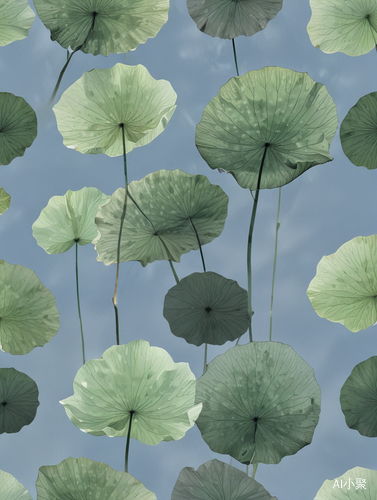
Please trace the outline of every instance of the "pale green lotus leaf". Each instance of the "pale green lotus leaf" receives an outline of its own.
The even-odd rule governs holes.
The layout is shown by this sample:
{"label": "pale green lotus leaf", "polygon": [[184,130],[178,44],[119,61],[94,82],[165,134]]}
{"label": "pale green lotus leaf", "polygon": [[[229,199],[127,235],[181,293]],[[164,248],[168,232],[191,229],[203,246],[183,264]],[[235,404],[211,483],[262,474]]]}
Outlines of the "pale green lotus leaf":
{"label": "pale green lotus leaf", "polygon": [[63,93],[59,101],[53,108],[56,116],[58,128],[63,137],[63,141],[66,146],[81,152],[93,154],[104,153],[109,156],[118,156],[123,154],[123,142],[122,135],[124,130],[126,153],[131,152],[134,148],[148,144],[163,131],[175,110],[176,94],[169,82],[152,78],[146,68],[142,65],[130,66],[118,63],[111,69],[95,69],[86,73]]}
{"label": "pale green lotus leaf", "polygon": [[345,417],[348,427],[357,430],[361,435],[371,437],[377,437],[377,356],[374,356],[356,365],[342,387],[340,395],[340,400],[341,408]]}
{"label": "pale green lotus leaf", "polygon": [[27,102],[22,98],[6,92],[0,92],[0,165],[7,165],[16,157],[23,156],[26,148],[30,147],[37,135],[37,120],[35,112]]}
{"label": "pale green lotus leaf", "polygon": [[86,432],[104,433],[110,436],[127,436],[130,417],[132,416],[131,437],[143,443],[154,445],[162,441],[180,440],[194,424],[200,412],[202,404],[195,405],[195,392],[196,380],[187,363],[174,363],[169,354],[163,349],[150,346],[147,341],[140,340],[119,346],[113,346],[104,353],[101,359],[90,360],[78,371],[74,380],[74,395],[61,402],[68,416],[77,427]]}
{"label": "pale green lotus leaf", "polygon": [[105,57],[111,53],[121,53],[133,50],[141,43],[145,43],[147,39],[155,36],[168,19],[169,0],[113,0],[34,0],[34,5],[41,20],[51,32],[51,40],[56,41],[63,47],[78,50],[95,55],[101,54]]}
{"label": "pale green lotus leaf", "polygon": [[331,480],[327,480],[323,483],[314,500],[375,500],[377,493],[377,471],[372,470],[360,467],[355,467],[339,477]]}
{"label": "pale green lotus leaf", "polygon": [[10,206],[11,196],[2,188],[0,188],[0,214],[4,213],[9,207]]}
{"label": "pale green lotus leaf", "polygon": [[2,0],[0,4],[0,46],[4,46],[16,41],[21,40],[27,37],[30,29],[34,21],[35,15],[32,9],[31,9],[27,0]]}
{"label": "pale green lotus leaf", "polygon": [[242,463],[259,463],[274,464],[279,463],[284,456],[294,454],[305,446],[311,443],[313,434],[319,419],[320,407],[320,390],[312,369],[290,346],[275,342],[253,342],[240,346],[236,346],[215,358],[208,366],[207,370],[197,381],[196,403],[203,402],[203,409],[198,419],[197,424],[206,443],[216,453],[228,454]]}
{"label": "pale green lotus leaf", "polygon": [[[39,392],[35,381],[25,374],[12,368],[0,368],[0,433],[16,433],[20,431],[23,426],[28,425],[34,420],[39,404],[38,398]],[[0,500],[2,499],[1,493],[2,487],[0,489]]]}
{"label": "pale green lotus leaf", "polygon": [[325,86],[312,80],[309,75],[278,67],[266,67],[229,80],[220,90],[219,95],[213,98],[204,110],[201,120],[196,129],[196,145],[201,155],[212,169],[222,169],[231,173],[242,187],[253,190],[257,189],[259,173],[264,159],[260,185],[261,189],[280,187],[292,181],[308,169],[316,165],[331,161],[329,147],[337,129],[337,120],[336,107]]}
{"label": "pale green lotus leaf", "polygon": [[241,1],[227,0],[218,0],[214,2],[211,0],[187,0],[189,14],[196,23],[199,30],[213,37],[219,37],[225,39],[232,39],[240,35],[251,36],[265,28],[268,22],[274,18],[281,9],[283,0],[245,0]]}
{"label": "pale green lotus leaf", "polygon": [[310,0],[310,4],[312,11],[312,15],[307,28],[310,39],[313,45],[326,53],[342,52],[350,56],[358,56],[367,53],[377,46],[377,5],[375,0]]}
{"label": "pale green lotus leaf", "polygon": [[37,241],[38,245],[42,247],[48,254],[55,254],[64,252],[70,249],[76,242],[80,245],[85,245],[91,242],[97,235],[97,227],[95,223],[95,218],[99,205],[107,202],[111,198],[97,189],[85,187],[78,191],[73,191],[69,190],[64,196],[55,196],[50,199],[47,206],[42,210],[40,215],[33,225],[33,235]]}
{"label": "pale green lotus leaf", "polygon": [[181,471],[172,493],[171,500],[213,500],[217,499],[236,500],[278,500],[268,493],[263,486],[254,479],[250,478],[247,474],[232,466],[214,459],[200,466],[197,471],[190,467],[186,467]]}
{"label": "pale green lotus leaf", "polygon": [[0,486],[1,484],[0,493],[0,500],[32,500],[31,496],[24,486],[20,483],[10,474],[1,470],[0,471]]}
{"label": "pale green lotus leaf", "polygon": [[129,474],[125,472],[116,471],[106,464],[81,457],[77,459],[71,457],[54,466],[44,466],[40,467],[36,485],[38,500],[156,500],[155,494],[149,490],[139,481]]}
{"label": "pale green lotus leaf", "polygon": [[357,332],[375,324],[377,320],[377,234],[366,237],[357,237],[344,244],[333,254],[323,257],[317,267],[316,275],[310,283],[307,294],[316,313],[321,317],[333,322],[341,323],[350,331]]}
{"label": "pale green lotus leaf", "polygon": [[194,273],[180,280],[178,284],[169,290],[165,297],[163,314],[168,323],[173,334],[184,339],[189,343],[199,346],[204,343],[216,345],[221,345],[228,341],[232,341],[241,336],[248,329],[248,313],[247,292],[234,281],[213,272]]}
{"label": "pale green lotus leaf", "polygon": [[369,169],[377,169],[377,92],[373,92],[360,98],[356,105],[349,110],[340,127],[340,137],[343,150],[350,161],[357,166],[363,166]]}
{"label": "pale green lotus leaf", "polygon": [[50,341],[59,329],[59,315],[54,296],[38,279],[35,272],[20,265],[11,265],[0,259],[0,347],[3,351],[19,355],[28,353],[37,346],[41,346]]}
{"label": "pale green lotus leaf", "polygon": [[[139,261],[144,266],[156,260],[171,260],[179,262],[182,254],[199,248],[196,230],[201,245],[207,244],[222,233],[227,213],[228,197],[220,187],[211,184],[204,175],[191,175],[177,169],[173,171],[161,170],[148,175],[141,180],[131,182],[128,187],[129,194],[120,247],[120,262],[134,260]],[[98,230],[98,237],[93,241],[98,254],[97,260],[101,261],[108,265],[116,262],[120,222],[124,201],[124,189],[118,189],[107,204],[100,206],[96,219]]]}

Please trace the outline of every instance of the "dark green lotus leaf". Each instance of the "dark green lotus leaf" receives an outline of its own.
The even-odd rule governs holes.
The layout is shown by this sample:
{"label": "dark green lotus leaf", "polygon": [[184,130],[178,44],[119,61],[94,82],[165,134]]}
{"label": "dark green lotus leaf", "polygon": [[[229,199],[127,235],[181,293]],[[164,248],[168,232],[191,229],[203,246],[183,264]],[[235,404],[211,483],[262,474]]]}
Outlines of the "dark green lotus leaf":
{"label": "dark green lotus leaf", "polygon": [[[133,260],[140,261],[143,266],[156,260],[171,260],[179,262],[182,254],[199,248],[193,224],[197,232],[201,245],[207,244],[222,233],[227,213],[228,197],[220,187],[211,184],[204,175],[191,175],[177,169],[173,171],[161,170],[148,175],[139,181],[131,182],[128,187],[129,196],[126,217],[123,225],[122,238],[120,249],[120,262]],[[97,260],[101,261],[108,265],[116,262],[120,220],[124,201],[124,189],[118,189],[107,204],[100,206],[96,219],[99,235],[93,242],[98,254]]]}
{"label": "dark green lotus leaf", "polygon": [[214,359],[208,366],[207,370],[197,381],[196,402],[203,402],[203,409],[197,421],[202,436],[213,452],[228,454],[242,463],[268,463],[277,464],[285,455],[292,455],[311,442],[314,431],[319,419],[320,407],[320,390],[312,369],[290,346],[274,342],[253,342],[248,344],[234,347]]}
{"label": "dark green lotus leaf", "polygon": [[0,46],[4,46],[16,41],[21,40],[27,37],[30,29],[34,21],[35,14],[29,5],[27,0],[2,0],[0,4]]}
{"label": "dark green lotus leaf", "polygon": [[377,356],[373,356],[355,366],[350,376],[348,377],[341,390],[340,397],[340,402],[348,427],[356,430],[362,435],[370,437],[377,437]]}
{"label": "dark green lotus leaf", "polygon": [[97,189],[85,187],[78,191],[73,191],[69,190],[64,196],[55,196],[50,199],[47,206],[42,210],[40,215],[32,227],[33,231],[33,235],[37,241],[38,245],[45,249],[46,252],[50,254],[62,253],[70,249],[77,241],[79,245],[85,245],[91,242],[97,235],[97,227],[95,223],[95,216],[97,213],[99,205],[107,202],[111,198]]}
{"label": "dark green lotus leaf", "polygon": [[27,102],[22,98],[6,92],[0,92],[0,165],[7,165],[16,157],[24,155],[25,149],[31,146],[37,134],[37,120],[35,112]]}
{"label": "dark green lotus leaf", "polygon": [[59,329],[59,315],[54,296],[38,279],[35,272],[20,265],[12,265],[0,260],[0,347],[3,351],[18,355],[27,353],[37,346],[41,346],[50,341]]}
{"label": "dark green lotus leaf", "polygon": [[83,431],[97,435],[126,436],[129,428],[129,420],[132,415],[131,437],[146,444],[155,445],[162,441],[180,440],[194,424],[201,410],[202,404],[195,405],[195,392],[196,380],[187,363],[174,363],[169,354],[163,349],[150,346],[147,341],[139,340],[120,346],[114,346],[105,351],[101,359],[90,360],[78,371],[74,380],[74,395],[61,402],[72,422]]}
{"label": "dark green lotus leaf", "polygon": [[219,95],[213,98],[204,110],[201,120],[196,129],[196,145],[201,155],[212,169],[222,169],[231,173],[242,187],[253,190],[257,188],[259,173],[265,155],[260,188],[273,188],[282,186],[292,181],[308,169],[312,167],[332,160],[328,149],[337,129],[337,120],[336,107],[325,86],[312,80],[308,74],[277,67],[266,67],[229,80],[220,90]]}
{"label": "dark green lotus leaf", "polygon": [[171,288],[165,297],[163,314],[168,323],[173,334],[184,339],[189,343],[199,346],[204,343],[216,345],[221,345],[228,341],[232,341],[241,336],[248,329],[248,315],[247,292],[234,281],[213,272],[194,273],[182,279],[178,284]]}
{"label": "dark green lotus leaf", "polygon": [[375,500],[377,493],[377,471],[372,470],[360,467],[355,467],[339,477],[334,479],[325,481],[318,492],[314,500]]}
{"label": "dark green lotus leaf", "polygon": [[186,467],[181,471],[176,484],[173,490],[171,500],[213,500],[217,499],[236,500],[278,500],[268,493],[262,485],[238,469],[215,459],[200,466],[197,471],[190,467]]}
{"label": "dark green lotus leaf", "polygon": [[96,462],[86,458],[74,458],[71,457],[54,466],[44,466],[40,467],[36,485],[38,500],[156,500],[155,494],[146,488],[144,485],[129,474],[125,472],[116,471],[106,464],[101,462]]}
{"label": "dark green lotus leaf", "polygon": [[214,37],[219,37],[225,39],[232,39],[240,35],[251,36],[264,29],[269,21],[273,19],[282,7],[283,0],[245,0],[241,1],[227,0],[218,0],[214,2],[211,0],[187,0],[188,11],[190,15],[196,23],[199,30]]}
{"label": "dark green lotus leaf", "polygon": [[55,113],[59,130],[63,137],[64,144],[83,153],[97,154],[104,153],[110,156],[118,156],[123,154],[123,141],[122,124],[124,132],[126,152],[131,152],[134,148],[148,144],[164,130],[176,108],[175,104],[177,96],[169,82],[152,78],[146,68],[142,65],[130,66],[118,63],[111,69],[95,69],[86,73],[64,92],[59,101],[53,108]]}
{"label": "dark green lotus leaf", "polygon": [[0,493],[0,500],[32,500],[31,496],[23,485],[20,483],[10,474],[1,470],[0,471],[0,486],[1,484]]}
{"label": "dark green lotus leaf", "polygon": [[340,129],[340,136],[342,147],[344,152],[351,162],[357,166],[363,166],[369,169],[373,169],[377,168],[377,92],[373,92],[360,98],[356,105],[351,108],[342,122]]}
{"label": "dark green lotus leaf", "polygon": [[155,36],[168,19],[169,0],[113,0],[34,0],[34,5],[41,20],[51,32],[51,40],[56,41],[65,48],[71,47],[72,51],[79,49],[85,53],[108,55],[112,53],[121,53],[133,50],[141,43],[145,43],[147,39]]}
{"label": "dark green lotus leaf", "polygon": [[350,331],[357,332],[375,324],[377,319],[377,234],[366,237],[357,237],[344,244],[333,254],[323,257],[317,267],[316,275],[311,282],[307,291],[308,296],[314,309],[319,316],[333,322],[341,323]]}
{"label": "dark green lotus leaf", "polygon": [[[15,433],[20,431],[23,426],[28,425],[34,420],[39,403],[38,398],[39,393],[36,383],[27,375],[12,368],[0,368],[0,433]],[[1,500],[1,493],[2,487],[0,487],[0,500]]]}
{"label": "dark green lotus leaf", "polygon": [[7,194],[3,188],[0,188],[0,214],[4,213],[9,207],[10,205],[11,197],[8,193]]}
{"label": "dark green lotus leaf", "polygon": [[310,0],[312,15],[307,28],[312,44],[323,52],[327,53],[342,52],[350,56],[356,56],[368,53],[377,45],[377,5],[375,0]]}

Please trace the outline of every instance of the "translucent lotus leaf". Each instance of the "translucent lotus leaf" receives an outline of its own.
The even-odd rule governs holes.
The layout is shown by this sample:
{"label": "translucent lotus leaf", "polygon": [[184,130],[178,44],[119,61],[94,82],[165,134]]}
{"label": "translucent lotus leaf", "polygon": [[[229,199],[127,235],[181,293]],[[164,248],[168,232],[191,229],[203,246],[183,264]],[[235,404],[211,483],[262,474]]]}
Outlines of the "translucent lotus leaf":
{"label": "translucent lotus leaf", "polygon": [[32,227],[33,231],[33,235],[37,241],[38,245],[45,249],[46,253],[53,254],[61,253],[70,249],[77,241],[79,245],[85,245],[91,242],[97,235],[97,227],[95,223],[95,216],[98,210],[99,205],[107,202],[111,198],[97,189],[85,187],[78,191],[73,191],[69,190],[64,196],[55,196],[50,199],[47,206],[42,210],[40,215]]}
{"label": "translucent lotus leaf", "polygon": [[[27,375],[12,368],[0,368],[0,433],[15,433],[20,431],[23,426],[28,425],[34,420],[39,403],[38,398],[39,392],[36,383]],[[0,500],[1,500],[1,492],[2,488],[0,488]]]}
{"label": "translucent lotus leaf", "polygon": [[234,281],[212,272],[194,273],[182,279],[179,283],[169,290],[165,297],[163,314],[168,323],[173,334],[184,339],[189,343],[199,346],[204,343],[216,345],[221,345],[228,341],[232,341],[241,336],[248,329],[248,315],[247,292]]}
{"label": "translucent lotus leaf", "polygon": [[360,98],[356,105],[351,108],[344,119],[340,128],[340,137],[343,150],[350,161],[357,166],[363,166],[369,169],[377,169],[377,92],[373,92]]}
{"label": "translucent lotus leaf", "polygon": [[319,419],[320,407],[320,390],[312,369],[290,346],[274,342],[253,342],[248,344],[234,347],[217,357],[209,364],[206,372],[197,381],[196,403],[203,402],[203,409],[197,421],[202,436],[212,451],[229,455],[245,464],[252,463],[277,464],[285,455],[292,455],[311,442],[314,431]]}
{"label": "translucent lotus leaf", "polygon": [[237,468],[214,459],[200,466],[197,471],[190,467],[186,467],[181,471],[172,493],[171,500],[212,500],[216,499],[237,500],[278,500],[268,493],[262,485]]}
{"label": "translucent lotus leaf", "polygon": [[241,1],[227,0],[218,0],[214,2],[211,0],[187,0],[189,14],[196,23],[199,30],[213,37],[219,37],[225,39],[232,39],[240,35],[251,36],[264,29],[269,21],[273,19],[282,7],[283,0],[245,0]]}
{"label": "translucent lotus leaf", "polygon": [[15,355],[26,354],[37,346],[41,346],[50,341],[59,329],[59,315],[54,296],[38,279],[35,272],[20,265],[11,265],[0,259],[0,349]]}
{"label": "translucent lotus leaf", "polygon": [[104,153],[109,156],[118,156],[123,154],[123,147],[122,130],[124,130],[126,152],[131,152],[134,148],[148,144],[164,130],[175,110],[176,94],[168,81],[153,79],[146,68],[142,65],[130,66],[118,63],[111,69],[95,69],[86,73],[63,93],[59,101],[53,108],[56,116],[58,128],[63,137],[64,144],[83,153],[97,154]]}
{"label": "translucent lotus leaf", "polygon": [[133,50],[141,43],[145,43],[147,39],[155,36],[168,20],[169,0],[140,0],[136,2],[132,0],[34,0],[34,5],[41,20],[51,32],[51,40],[56,41],[65,48],[71,47],[72,50],[81,50],[85,53],[107,56],[111,53],[121,53]]}
{"label": "translucent lotus leaf", "polygon": [[368,53],[377,45],[377,5],[375,0],[310,0],[310,4],[312,11],[312,15],[307,28],[310,39],[313,45],[326,53],[342,52],[350,56],[356,56]]}
{"label": "translucent lotus leaf", "polygon": [[[120,254],[120,262],[133,260],[140,261],[143,266],[156,260],[171,260],[179,262],[182,254],[199,248],[195,230],[198,234],[201,245],[207,244],[222,233],[227,213],[228,197],[220,187],[211,184],[204,175],[191,175],[177,169],[173,171],[161,170],[148,175],[141,180],[131,182],[128,187],[129,196],[126,215],[123,226]],[[120,220],[124,201],[124,189],[118,189],[107,204],[100,206],[96,219],[99,234],[93,242],[98,254],[97,260],[101,261],[108,265],[116,262]]]}
{"label": "translucent lotus leaf", "polygon": [[334,479],[325,481],[318,492],[314,500],[375,500],[377,493],[377,471],[372,470],[360,467],[355,467],[339,477]]}
{"label": "translucent lotus leaf", "polygon": [[27,0],[2,0],[0,4],[0,46],[4,46],[16,41],[21,40],[27,37],[30,29],[34,21],[35,14],[29,5]]}
{"label": "translucent lotus leaf", "polygon": [[201,120],[196,129],[196,145],[201,155],[212,169],[220,169],[230,172],[242,187],[253,190],[257,188],[259,174],[264,156],[263,169],[260,188],[273,188],[282,186],[292,181],[308,169],[316,165],[330,161],[329,147],[337,129],[337,120],[336,107],[325,86],[312,80],[308,74],[277,67],[266,67],[229,80],[220,90],[219,95],[213,98],[204,110]]}
{"label": "translucent lotus leaf", "polygon": [[0,471],[0,486],[1,484],[0,493],[0,500],[32,500],[31,496],[23,485],[20,483],[10,474],[1,470]]}
{"label": "translucent lotus leaf", "polygon": [[323,257],[317,267],[316,275],[310,283],[307,294],[316,313],[321,317],[333,322],[341,323],[350,331],[357,332],[375,324],[377,320],[377,234],[366,237],[357,237],[344,244],[333,254]]}
{"label": "translucent lotus leaf", "polygon": [[44,466],[40,467],[36,485],[38,500],[152,500],[156,500],[156,496],[139,481],[129,474],[125,472],[116,471],[106,464],[81,457],[77,459],[70,457],[55,466]]}
{"label": "translucent lotus leaf", "polygon": [[0,214],[4,213],[9,207],[10,205],[11,197],[8,193],[7,194],[3,188],[0,188]]}
{"label": "translucent lotus leaf", "polygon": [[370,437],[377,437],[377,356],[373,356],[355,366],[350,376],[348,377],[341,390],[340,397],[340,402],[348,427],[356,430],[362,435]]}
{"label": "translucent lotus leaf", "polygon": [[26,148],[30,147],[34,140],[37,134],[37,120],[35,112],[27,102],[22,98],[6,92],[0,92],[0,165],[7,165],[16,157],[23,156]]}
{"label": "translucent lotus leaf", "polygon": [[164,349],[150,346],[147,341],[139,340],[123,345],[110,347],[99,360],[90,360],[78,371],[74,380],[74,395],[62,401],[68,416],[74,424],[82,430],[91,433],[101,431],[110,436],[127,436],[130,418],[132,415],[131,437],[145,444],[155,445],[162,441],[178,440],[193,426],[201,410],[201,404],[195,405],[195,390],[196,380],[187,363],[175,363]]}

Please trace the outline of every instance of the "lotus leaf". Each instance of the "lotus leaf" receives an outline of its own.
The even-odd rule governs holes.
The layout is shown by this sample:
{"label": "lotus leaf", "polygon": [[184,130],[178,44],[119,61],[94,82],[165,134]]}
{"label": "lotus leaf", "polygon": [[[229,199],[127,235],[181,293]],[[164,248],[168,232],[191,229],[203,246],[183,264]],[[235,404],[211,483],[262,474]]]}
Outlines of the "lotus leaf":
{"label": "lotus leaf", "polygon": [[72,50],[81,50],[85,53],[107,56],[111,53],[121,53],[133,50],[141,43],[145,43],[147,39],[155,36],[168,19],[169,0],[140,0],[136,2],[132,0],[34,0],[34,4],[39,16],[44,24],[51,32],[51,40],[56,41],[65,48],[71,47]]}
{"label": "lotus leaf", "polygon": [[355,366],[350,376],[348,377],[341,390],[340,399],[341,407],[344,414],[348,427],[357,430],[362,435],[370,437],[377,437],[377,356],[373,356]]}
{"label": "lotus leaf", "polygon": [[241,1],[227,0],[219,0],[215,2],[211,0],[187,0],[187,4],[190,15],[196,23],[199,30],[209,35],[226,39],[232,39],[240,35],[251,36],[264,29],[269,21],[275,17],[282,7],[283,0],[245,0]]}
{"label": "lotus leaf", "polygon": [[[127,205],[127,216],[124,221],[120,251],[120,262],[134,260],[140,261],[143,266],[153,261],[166,259],[179,262],[182,254],[200,248],[192,225],[195,226],[201,245],[209,243],[222,232],[227,214],[228,197],[219,186],[211,185],[205,176],[188,174],[177,169],[173,171],[161,170],[148,175],[140,181],[133,181],[128,185],[129,199]],[[96,219],[99,234],[93,242],[98,253],[97,259],[108,265],[116,262],[120,219],[122,213],[124,200],[124,189],[118,189],[113,195],[108,203],[100,207]]]}
{"label": "lotus leaf", "polygon": [[350,56],[356,56],[368,53],[377,45],[377,5],[375,0],[310,0],[312,15],[307,28],[312,44],[323,52],[327,53],[342,52]]}
{"label": "lotus leaf", "polygon": [[86,458],[74,458],[70,457],[55,466],[44,466],[40,468],[36,485],[38,500],[152,500],[156,500],[156,496],[140,482],[127,473],[116,471],[106,464],[101,462],[96,462]]}
{"label": "lotus leaf", "polygon": [[268,493],[262,485],[243,472],[236,468],[214,459],[200,466],[196,472],[193,468],[187,467],[181,471],[173,491],[171,500],[212,500],[216,499],[237,500],[278,500]]}
{"label": "lotus leaf", "polygon": [[197,424],[205,441],[214,452],[228,454],[244,464],[253,463],[278,464],[284,456],[294,454],[303,447],[311,443],[312,437],[319,418],[320,408],[320,389],[311,368],[290,346],[274,342],[252,342],[246,345],[236,346],[218,356],[209,364],[207,370],[197,381],[196,402],[203,402],[203,409],[198,419]]}
{"label": "lotus leaf", "polygon": [[91,242],[97,235],[97,228],[95,224],[95,216],[98,210],[99,205],[106,202],[111,198],[97,189],[85,187],[78,191],[73,191],[69,190],[64,196],[55,196],[50,199],[47,206],[42,211],[36,222],[32,226],[33,230],[33,234],[39,246],[45,249],[46,252],[50,254],[62,253],[70,249],[77,241],[79,245],[85,245]]}
{"label": "lotus leaf", "polygon": [[333,322],[341,323],[350,331],[357,332],[375,324],[377,319],[377,235],[372,235],[368,237],[357,237],[344,244],[333,254],[323,257],[317,267],[316,275],[311,282],[307,291],[308,296],[314,309],[319,316]]}
{"label": "lotus leaf", "polygon": [[27,0],[2,0],[0,4],[0,46],[4,46],[16,41],[21,40],[27,37],[30,29],[34,21],[35,14],[28,4]]}
{"label": "lotus leaf", "polygon": [[111,69],[95,69],[86,73],[63,93],[59,101],[53,108],[55,113],[59,130],[63,137],[65,145],[81,152],[93,154],[104,153],[110,156],[118,156],[123,154],[123,130],[127,153],[138,147],[148,144],[164,130],[175,109],[176,94],[168,81],[153,79],[145,67],[141,65],[129,66],[118,63]]}
{"label": "lotus leaf", "polygon": [[182,337],[189,343],[199,346],[204,343],[221,345],[228,341],[232,341],[241,336],[248,329],[248,315],[247,292],[234,281],[212,272],[194,273],[183,279],[175,286],[169,290],[165,298],[163,314],[169,323],[172,333],[178,337]]}
{"label": "lotus leaf", "polygon": [[6,92],[0,92],[0,165],[7,165],[16,157],[23,156],[26,148],[31,146],[37,134],[37,120],[35,112],[27,102],[22,98]]}
{"label": "lotus leaf", "polygon": [[230,172],[241,186],[256,191],[262,160],[264,165],[260,188],[273,188],[282,186],[292,181],[308,169],[316,165],[330,161],[329,147],[337,129],[337,116],[334,102],[323,85],[312,80],[308,74],[277,67],[266,67],[229,80],[220,90],[219,95],[213,98],[204,110],[201,120],[196,129],[196,145],[201,155],[212,169],[220,169]]}
{"label": "lotus leaf", "polygon": [[0,214],[4,213],[9,207],[10,205],[11,197],[8,193],[7,194],[3,188],[0,188]]}
{"label": "lotus leaf", "polygon": [[20,483],[10,474],[1,470],[0,471],[0,486],[1,484],[0,493],[0,500],[32,500],[31,496],[23,485]]}
{"label": "lotus leaf", "polygon": [[325,481],[318,492],[314,500],[373,500],[376,498],[377,490],[377,471],[372,470],[360,467],[355,467],[339,477],[334,479]]}
{"label": "lotus leaf", "polygon": [[[12,368],[0,368],[0,433],[15,433],[20,431],[23,426],[28,425],[34,420],[39,403],[38,398],[39,393],[36,383],[27,375]],[[2,488],[0,488],[0,500],[1,500],[1,492]]]}
{"label": "lotus leaf", "polygon": [[373,92],[360,98],[356,105],[351,108],[342,122],[340,129],[340,137],[343,150],[346,155],[352,163],[358,166],[364,166],[369,169],[373,169],[377,168],[377,92]]}
{"label": "lotus leaf", "polygon": [[12,265],[0,260],[0,350],[14,354],[25,354],[31,351],[35,346],[41,346],[50,341],[59,329],[59,313],[56,307],[55,299],[51,292],[41,283],[34,272],[20,265]]}
{"label": "lotus leaf", "polygon": [[142,443],[154,445],[162,441],[178,440],[193,426],[200,412],[202,404],[195,405],[195,390],[196,380],[187,363],[175,363],[164,349],[150,346],[147,341],[140,340],[119,346],[113,346],[107,350],[99,360],[90,360],[78,371],[74,380],[74,395],[62,401],[68,416],[77,427],[86,432],[104,433],[110,436],[127,436],[130,417],[132,416],[131,437],[137,439]]}

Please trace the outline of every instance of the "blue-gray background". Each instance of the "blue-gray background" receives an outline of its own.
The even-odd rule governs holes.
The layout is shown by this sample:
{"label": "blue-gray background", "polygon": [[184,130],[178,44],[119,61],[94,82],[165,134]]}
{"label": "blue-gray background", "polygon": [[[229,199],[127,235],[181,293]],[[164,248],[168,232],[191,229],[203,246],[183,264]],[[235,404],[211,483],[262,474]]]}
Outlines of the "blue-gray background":
{"label": "blue-gray background", "polygon": [[[52,196],[91,185],[110,195],[124,183],[122,157],[83,155],[64,146],[52,112],[46,105],[66,56],[65,50],[49,40],[49,32],[37,17],[27,39],[0,48],[0,90],[21,96],[36,110],[38,117],[38,136],[24,156],[1,168],[1,185],[12,197],[10,209],[0,218],[0,259],[33,269],[41,281],[55,295],[61,322],[60,330],[50,342],[24,356],[15,356],[0,352],[0,367],[15,367],[35,379],[40,391],[40,404],[35,421],[18,433],[0,436],[0,469],[12,474],[36,497],[35,483],[40,465],[57,465],[65,458],[83,456],[123,470],[125,438],[94,437],[81,432],[71,423],[59,401],[73,394],[72,383],[81,362],[81,355],[75,290],[74,249],[64,254],[48,255],[36,244],[30,228]],[[337,132],[330,150],[335,161],[313,168],[283,189],[274,313],[273,340],[291,345],[314,370],[322,391],[322,410],[312,443],[293,456],[286,457],[277,465],[259,465],[256,478],[269,492],[280,500],[313,499],[324,480],[337,477],[356,466],[377,469],[376,441],[347,428],[339,403],[339,390],[356,364],[377,353],[376,326],[353,335],[341,325],[318,318],[305,293],[321,257],[335,252],[343,243],[357,236],[367,236],[376,232],[376,172],[353,166],[343,154]],[[201,158],[195,146],[195,128],[206,105],[235,73],[231,41],[212,38],[200,32],[190,17],[183,0],[174,0],[170,8],[169,19],[157,36],[127,55],[97,56],[76,53],[63,79],[57,98],[88,69],[112,67],[116,63],[143,64],[155,79],[168,79],[178,95],[177,109],[165,131],[149,145],[134,150],[128,157],[129,180],[138,180],[154,170],[179,168],[189,173],[206,175],[212,183],[220,185],[230,197],[228,218],[221,236],[203,248],[208,270],[220,273],[246,287],[246,254],[247,234],[252,206],[250,193],[238,186],[230,175],[213,172]],[[258,35],[236,38],[240,74],[267,66],[278,66],[308,73],[314,80],[325,84],[337,107],[339,123],[361,96],[377,90],[377,55],[375,51],[355,59],[339,53],[327,55],[312,46],[306,30],[311,14],[309,0],[284,0],[283,10]],[[167,350],[176,362],[187,361],[198,378],[202,371],[204,347],[197,348],[172,335],[162,313],[163,297],[175,283],[167,262],[156,262],[144,268],[137,262],[121,264],[119,300],[122,343],[141,338]],[[214,457],[229,463],[229,457],[212,454],[195,426],[180,441],[147,446],[132,439],[129,472],[155,493],[159,500],[168,500],[181,468],[188,466],[195,468]],[[79,248],[82,310],[88,358],[99,358],[115,341],[112,298],[116,266],[107,267],[96,261],[96,253],[92,245]],[[278,190],[261,191],[256,224],[253,254],[253,320],[255,341],[268,341],[270,300]],[[202,269],[199,252],[192,252],[183,256],[176,268],[179,278]],[[209,360],[232,345],[209,349]]]}

